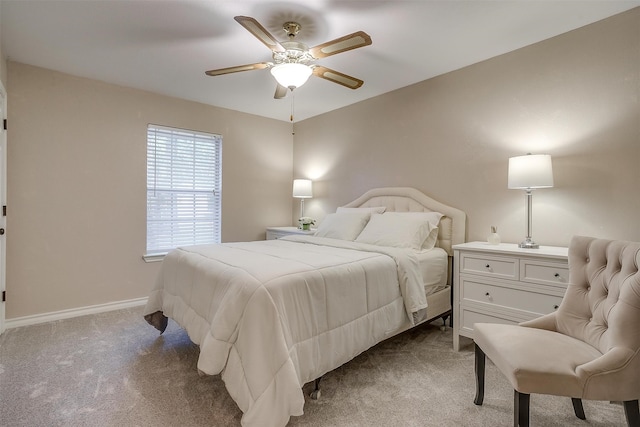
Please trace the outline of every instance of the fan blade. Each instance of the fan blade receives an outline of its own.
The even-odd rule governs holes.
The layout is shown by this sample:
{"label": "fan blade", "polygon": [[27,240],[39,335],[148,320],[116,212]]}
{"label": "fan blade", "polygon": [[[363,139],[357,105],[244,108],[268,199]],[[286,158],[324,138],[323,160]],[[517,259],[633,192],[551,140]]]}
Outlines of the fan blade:
{"label": "fan blade", "polygon": [[205,74],[209,76],[215,76],[232,73],[246,71],[268,68],[271,64],[266,62],[250,64],[238,66],[206,71]]}
{"label": "fan blade", "polygon": [[280,99],[285,98],[288,92],[288,88],[285,87],[279,84],[277,84],[276,90],[274,95],[274,99]]}
{"label": "fan blade", "polygon": [[356,32],[328,42],[321,44],[310,49],[309,51],[314,58],[319,59],[350,50],[373,44],[369,35],[362,31]]}
{"label": "fan blade", "polygon": [[241,16],[237,16],[233,18],[257,38],[264,44],[273,52],[285,52],[285,48],[257,21],[251,17]]}
{"label": "fan blade", "polygon": [[344,86],[352,89],[356,89],[362,86],[364,82],[361,80],[345,74],[336,71],[323,66],[315,66],[313,69],[313,74],[318,77],[325,79]]}

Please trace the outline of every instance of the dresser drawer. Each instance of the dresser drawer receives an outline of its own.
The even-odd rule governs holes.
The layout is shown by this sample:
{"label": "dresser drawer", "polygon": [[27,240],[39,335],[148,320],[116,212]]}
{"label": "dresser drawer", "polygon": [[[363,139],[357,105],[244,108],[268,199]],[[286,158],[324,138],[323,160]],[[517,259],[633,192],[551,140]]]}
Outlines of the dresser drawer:
{"label": "dresser drawer", "polygon": [[506,257],[496,257],[483,254],[465,253],[461,255],[460,264],[460,273],[467,274],[476,274],[509,279],[518,279],[519,275],[519,266],[518,259]]}
{"label": "dresser drawer", "polygon": [[462,281],[461,299],[463,304],[467,301],[477,302],[493,306],[497,306],[542,315],[550,313],[556,310],[563,297],[525,290],[512,286],[500,286],[499,284],[482,282],[465,278]]}
{"label": "dresser drawer", "polygon": [[520,280],[524,282],[558,286],[566,288],[569,281],[569,269],[567,264],[544,261],[538,261],[530,259],[520,260]]}

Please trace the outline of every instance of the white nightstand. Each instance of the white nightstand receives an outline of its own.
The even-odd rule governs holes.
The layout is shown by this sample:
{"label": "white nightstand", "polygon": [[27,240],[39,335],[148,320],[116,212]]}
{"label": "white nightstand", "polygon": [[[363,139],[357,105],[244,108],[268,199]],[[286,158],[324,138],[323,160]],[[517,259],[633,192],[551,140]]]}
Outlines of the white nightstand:
{"label": "white nightstand", "polygon": [[266,240],[278,239],[285,236],[290,235],[313,235],[316,231],[316,229],[306,230],[302,230],[292,226],[290,227],[266,227]]}
{"label": "white nightstand", "polygon": [[507,244],[491,245],[485,242],[471,242],[454,246],[454,299],[453,303],[454,323],[453,347],[456,352],[460,348],[460,336],[473,338],[473,323],[484,322],[513,324],[529,320],[554,311],[558,308],[567,287],[569,278],[568,257],[568,248],[543,246],[538,249],[521,249],[515,244]]}

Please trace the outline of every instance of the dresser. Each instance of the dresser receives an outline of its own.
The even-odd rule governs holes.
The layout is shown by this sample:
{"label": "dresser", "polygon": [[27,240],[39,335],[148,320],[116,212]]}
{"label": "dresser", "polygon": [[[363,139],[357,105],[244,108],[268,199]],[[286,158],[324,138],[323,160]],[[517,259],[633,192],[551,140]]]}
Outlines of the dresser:
{"label": "dresser", "polygon": [[491,245],[485,242],[471,242],[453,246],[454,252],[454,299],[453,303],[454,321],[453,347],[456,352],[460,349],[460,336],[473,339],[473,324],[479,322],[514,324],[529,320],[554,311],[558,308],[567,287],[569,278],[568,257],[568,248],[543,246],[538,249],[522,249],[516,244],[503,243],[496,245]]}
{"label": "dresser", "polygon": [[290,235],[313,235],[316,231],[316,229],[308,230],[302,230],[295,227],[292,226],[288,227],[266,227],[266,240],[278,239],[285,236]]}

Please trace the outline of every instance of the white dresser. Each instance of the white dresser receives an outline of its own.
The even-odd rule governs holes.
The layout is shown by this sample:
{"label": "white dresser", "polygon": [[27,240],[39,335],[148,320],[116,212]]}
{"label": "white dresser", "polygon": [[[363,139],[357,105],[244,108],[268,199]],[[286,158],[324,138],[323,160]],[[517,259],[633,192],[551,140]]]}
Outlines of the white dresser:
{"label": "white dresser", "polygon": [[313,235],[316,231],[316,229],[306,230],[302,230],[295,227],[292,226],[288,227],[266,227],[266,240],[278,239],[285,236],[290,235]]}
{"label": "white dresser", "polygon": [[460,336],[473,338],[473,325],[477,322],[484,322],[513,324],[529,320],[551,312],[557,309],[564,295],[569,279],[568,256],[568,248],[542,246],[538,249],[521,249],[515,244],[507,244],[491,245],[485,242],[471,242],[453,246],[454,252],[454,299],[453,303],[454,321],[454,331],[453,342],[454,350],[458,352],[460,345]]}

